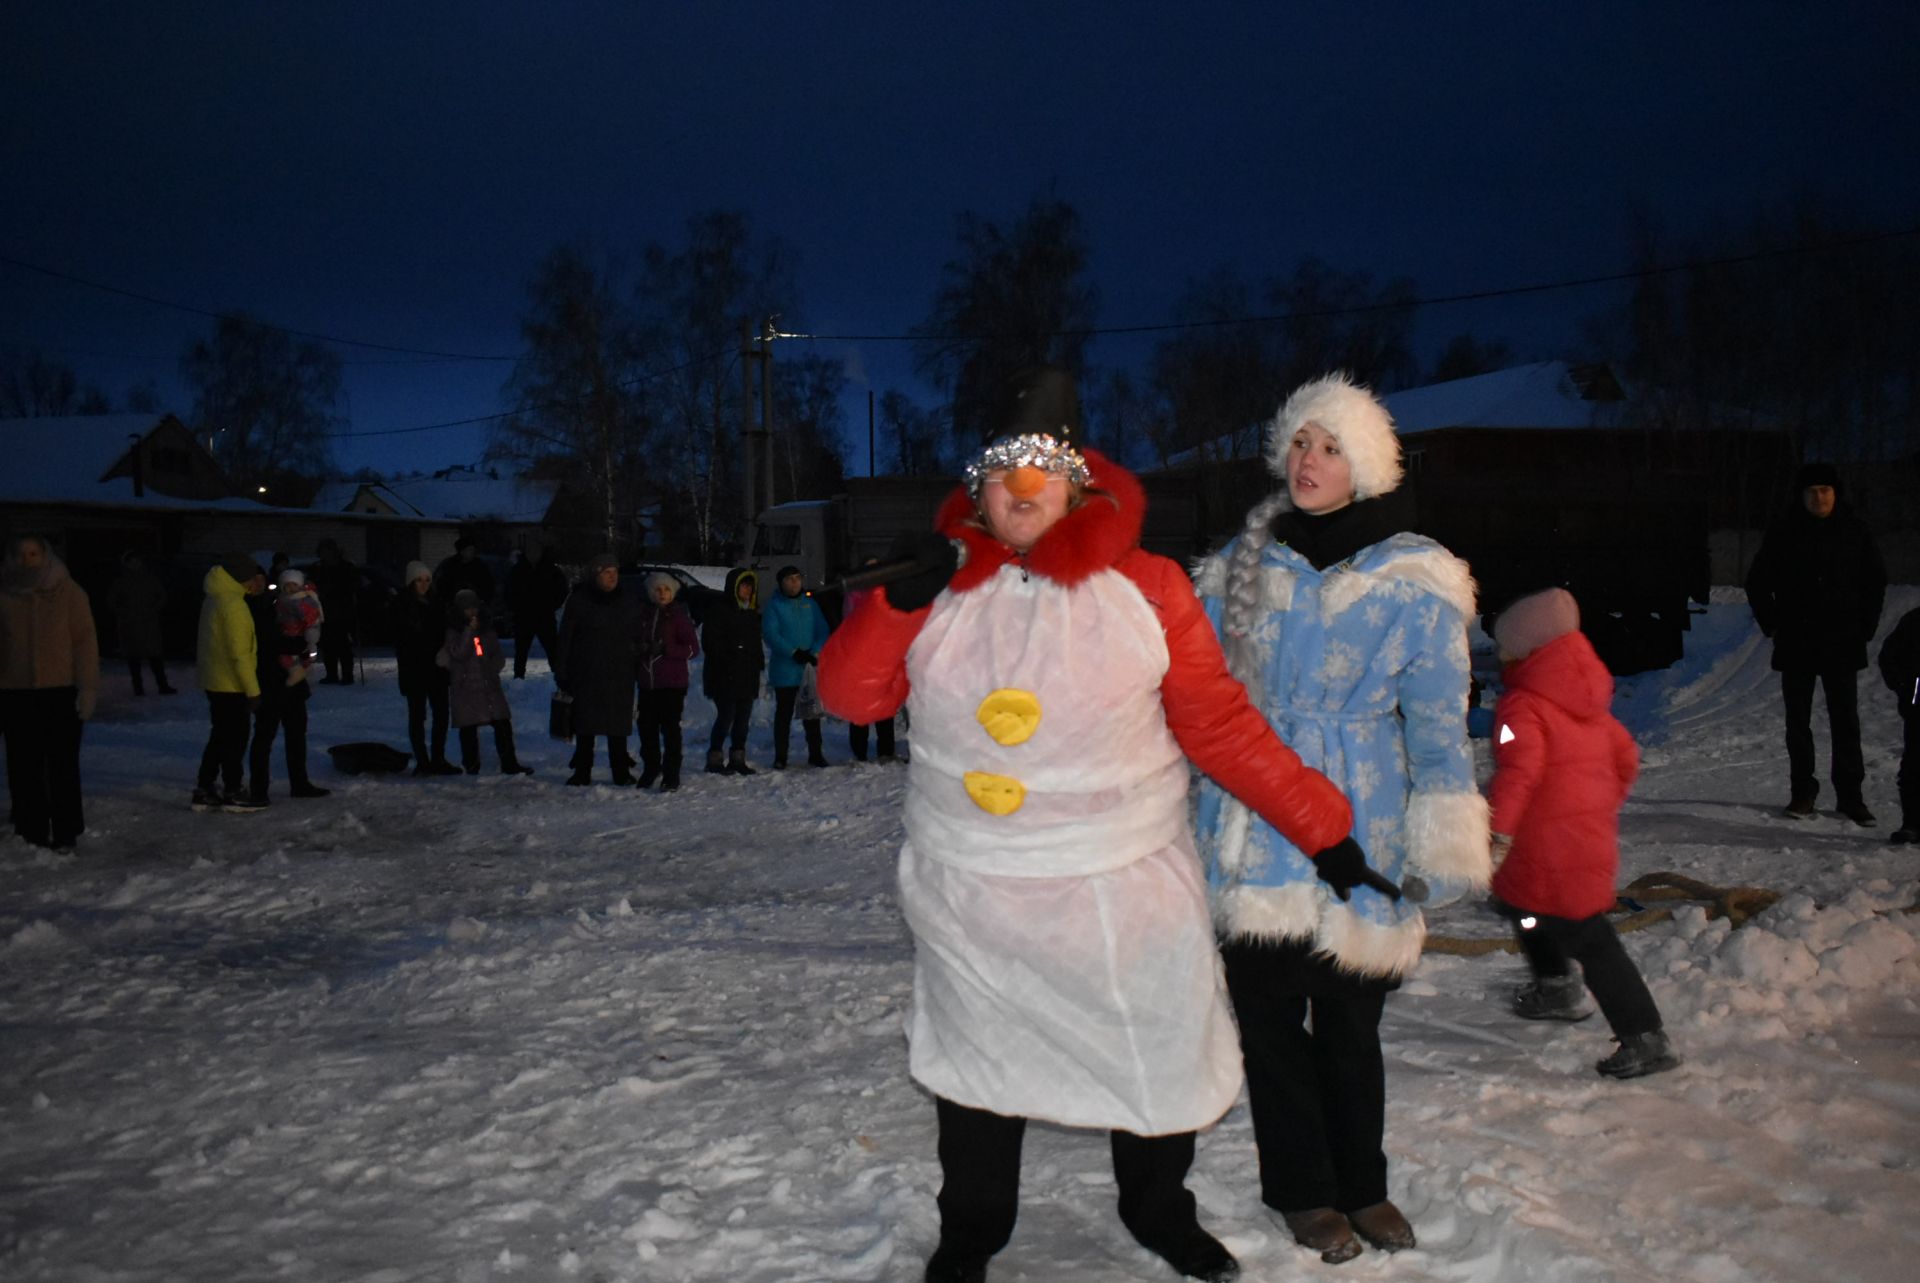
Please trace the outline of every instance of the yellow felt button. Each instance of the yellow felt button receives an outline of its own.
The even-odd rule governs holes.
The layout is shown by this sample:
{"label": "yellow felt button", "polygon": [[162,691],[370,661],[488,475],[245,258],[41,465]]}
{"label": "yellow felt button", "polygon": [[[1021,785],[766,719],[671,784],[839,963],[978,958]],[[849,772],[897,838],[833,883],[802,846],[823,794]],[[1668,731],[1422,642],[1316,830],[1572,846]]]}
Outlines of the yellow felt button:
{"label": "yellow felt button", "polygon": [[976,717],[991,738],[1005,747],[1022,743],[1033,735],[1041,719],[1041,708],[1037,697],[1029,691],[1004,687],[993,692],[982,701],[976,711]]}
{"label": "yellow felt button", "polygon": [[1024,786],[1016,779],[996,774],[970,771],[965,773],[963,780],[965,788],[972,799],[980,808],[995,816],[1005,816],[1019,809],[1024,800]]}

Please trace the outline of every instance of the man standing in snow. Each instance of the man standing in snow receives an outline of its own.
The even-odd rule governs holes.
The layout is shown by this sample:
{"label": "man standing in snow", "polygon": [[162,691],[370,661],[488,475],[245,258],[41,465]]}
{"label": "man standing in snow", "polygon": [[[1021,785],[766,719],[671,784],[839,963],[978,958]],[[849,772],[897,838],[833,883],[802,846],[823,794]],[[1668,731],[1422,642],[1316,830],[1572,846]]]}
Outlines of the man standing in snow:
{"label": "man standing in snow", "polygon": [[[252,710],[258,706],[260,690],[257,666],[257,633],[246,597],[265,591],[266,573],[249,555],[233,552],[208,571],[203,581],[204,597],[198,631],[197,657],[200,682],[209,702],[210,729],[191,802],[196,810],[256,811],[262,808],[243,787],[243,771],[248,751]],[[216,791],[216,775],[225,791]]]}
{"label": "man standing in snow", "polygon": [[1857,673],[1867,666],[1866,645],[1876,631],[1884,602],[1887,571],[1870,529],[1848,508],[1835,467],[1818,462],[1805,464],[1795,477],[1795,505],[1771,524],[1748,573],[1746,588],[1752,612],[1763,633],[1774,640],[1772,667],[1781,674],[1791,792],[1784,814],[1795,819],[1812,819],[1818,792],[1810,718],[1815,681],[1824,689],[1831,734],[1831,777],[1840,814],[1865,828],[1876,822],[1863,797],[1864,770],[1857,700]]}

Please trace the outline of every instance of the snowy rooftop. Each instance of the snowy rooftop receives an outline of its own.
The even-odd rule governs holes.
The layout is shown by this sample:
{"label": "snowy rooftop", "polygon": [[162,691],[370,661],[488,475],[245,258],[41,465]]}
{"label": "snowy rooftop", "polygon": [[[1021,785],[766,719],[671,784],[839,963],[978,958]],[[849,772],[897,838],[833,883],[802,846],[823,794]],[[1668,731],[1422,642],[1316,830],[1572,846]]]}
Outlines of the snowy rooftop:
{"label": "snowy rooftop", "polygon": [[[166,416],[142,413],[114,415],[0,419],[0,451],[10,464],[0,471],[0,502],[65,501],[144,502],[166,499],[162,495],[133,500],[131,482],[100,485],[101,479],[129,450],[132,438],[147,436]],[[108,490],[114,491],[114,498],[101,497]]]}
{"label": "snowy rooftop", "polygon": [[432,519],[464,521],[487,519],[515,522],[538,522],[546,516],[558,491],[557,482],[537,481],[458,467],[441,474],[374,482],[342,481],[323,485],[310,506],[316,510],[347,511],[363,490],[371,492],[400,514]]}
{"label": "snowy rooftop", "polygon": [[1565,361],[1547,361],[1411,389],[1381,397],[1402,436],[1455,426],[1555,429],[1577,429],[1613,426],[1626,402],[1604,367],[1576,367]]}

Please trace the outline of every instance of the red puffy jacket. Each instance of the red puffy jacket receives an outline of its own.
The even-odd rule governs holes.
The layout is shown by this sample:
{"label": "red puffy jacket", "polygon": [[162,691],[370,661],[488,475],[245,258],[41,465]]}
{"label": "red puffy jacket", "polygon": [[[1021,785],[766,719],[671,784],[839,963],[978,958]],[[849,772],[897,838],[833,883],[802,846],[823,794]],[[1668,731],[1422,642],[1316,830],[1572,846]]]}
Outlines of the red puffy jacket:
{"label": "red puffy jacket", "polygon": [[1618,813],[1638,772],[1638,751],[1629,731],[1609,713],[1614,681],[1582,633],[1562,635],[1504,670],[1506,689],[1495,710],[1494,757],[1496,770],[1491,785],[1492,830],[1513,837],[1512,849],[1491,882],[1494,894],[1516,909],[1578,920],[1609,910],[1615,903],[1618,865]]}

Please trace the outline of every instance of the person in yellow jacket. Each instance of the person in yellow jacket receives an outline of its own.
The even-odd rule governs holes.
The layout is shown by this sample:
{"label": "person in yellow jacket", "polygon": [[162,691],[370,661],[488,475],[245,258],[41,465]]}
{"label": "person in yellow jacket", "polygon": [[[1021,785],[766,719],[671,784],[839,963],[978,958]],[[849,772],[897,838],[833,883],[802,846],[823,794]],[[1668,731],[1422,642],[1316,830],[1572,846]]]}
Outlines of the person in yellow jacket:
{"label": "person in yellow jacket", "polygon": [[[203,581],[204,596],[199,623],[197,659],[200,684],[208,698],[211,726],[191,801],[195,810],[257,811],[261,808],[242,785],[251,727],[251,711],[259,702],[256,631],[245,597],[265,590],[266,573],[249,555],[234,552],[209,570]],[[224,785],[224,791],[216,789],[216,774]]]}
{"label": "person in yellow jacket", "polygon": [[88,598],[43,538],[27,534],[11,540],[0,580],[0,734],[4,735],[13,830],[27,842],[63,852],[71,850],[84,827],[79,761],[82,727],[94,709],[99,677],[98,646]]}

